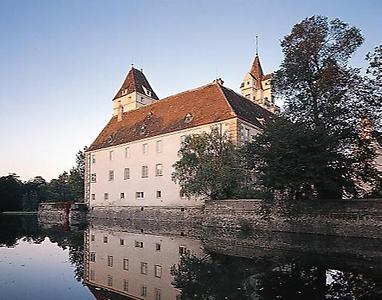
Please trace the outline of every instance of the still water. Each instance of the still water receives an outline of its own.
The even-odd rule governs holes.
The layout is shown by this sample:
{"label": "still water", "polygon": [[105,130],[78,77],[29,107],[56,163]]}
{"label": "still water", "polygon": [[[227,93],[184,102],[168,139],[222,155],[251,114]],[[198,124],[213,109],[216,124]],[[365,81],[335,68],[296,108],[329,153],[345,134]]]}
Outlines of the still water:
{"label": "still water", "polygon": [[382,240],[350,239],[309,235],[262,233],[219,232],[203,229],[186,228],[179,230],[179,226],[160,227],[146,224],[104,224],[100,221],[93,222],[86,227],[38,224],[36,217],[2,216],[0,222],[0,299],[138,299],[161,300],[196,299],[355,299],[382,299]]}

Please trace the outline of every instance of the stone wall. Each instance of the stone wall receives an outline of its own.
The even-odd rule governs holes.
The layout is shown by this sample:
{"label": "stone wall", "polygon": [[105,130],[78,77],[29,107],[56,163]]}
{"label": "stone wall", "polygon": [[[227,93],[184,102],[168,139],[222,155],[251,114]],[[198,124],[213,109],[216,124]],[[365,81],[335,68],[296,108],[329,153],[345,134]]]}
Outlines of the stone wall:
{"label": "stone wall", "polygon": [[261,230],[284,232],[307,233],[355,237],[382,238],[382,199],[374,200],[346,200],[315,203],[295,205],[294,207],[288,208],[279,203],[270,203],[260,200],[231,200],[213,201],[207,202],[205,206],[202,225],[207,227],[230,228]]}
{"label": "stone wall", "polygon": [[86,222],[87,205],[83,203],[61,202],[52,202],[50,203],[40,203],[38,210],[38,219],[39,223],[47,225],[51,224],[53,225],[69,223],[73,225],[81,224]]}
{"label": "stone wall", "polygon": [[142,221],[149,223],[159,223],[166,224],[186,223],[195,226],[200,225],[202,221],[202,207],[162,207],[144,206],[140,207],[136,206],[132,207],[98,207],[91,208],[90,213],[90,218],[97,219],[109,219],[131,221],[129,220]]}
{"label": "stone wall", "polygon": [[382,200],[347,200],[295,205],[287,208],[280,203],[270,203],[257,199],[248,200],[229,200],[209,201],[202,207],[95,207],[90,212],[90,218],[101,220],[107,224],[117,224],[123,226],[134,227],[138,230],[143,224],[152,228],[159,226],[165,228],[170,228],[169,232],[189,232],[194,229],[202,227],[209,228],[225,228],[244,231],[268,231],[327,235],[351,237],[382,238]]}
{"label": "stone wall", "polygon": [[64,204],[64,202],[59,202],[57,203],[40,203],[38,211],[38,219],[39,223],[46,224],[62,224],[68,220],[69,216],[69,211],[67,205]]}

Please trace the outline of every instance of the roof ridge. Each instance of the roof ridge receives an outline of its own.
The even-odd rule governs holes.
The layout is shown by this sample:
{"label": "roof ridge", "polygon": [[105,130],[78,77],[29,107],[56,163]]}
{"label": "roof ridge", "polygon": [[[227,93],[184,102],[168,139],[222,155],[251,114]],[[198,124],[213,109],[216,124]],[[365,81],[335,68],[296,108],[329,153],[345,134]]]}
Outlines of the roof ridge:
{"label": "roof ridge", "polygon": [[233,113],[235,117],[239,117],[238,116],[237,114],[228,100],[226,95],[223,90],[223,87],[227,89],[227,88],[222,85],[218,83],[215,83],[217,86],[218,84],[219,90],[223,96],[224,99],[230,108],[232,113]]}
{"label": "roof ridge", "polygon": [[123,114],[138,110],[155,105],[160,102],[161,103],[166,102],[174,97],[184,94],[200,90],[210,85],[212,85],[215,83],[209,83],[202,86],[195,88],[191,89],[181,92],[168,96],[162,99],[158,99],[158,100],[152,102],[137,108],[133,110],[123,112]]}

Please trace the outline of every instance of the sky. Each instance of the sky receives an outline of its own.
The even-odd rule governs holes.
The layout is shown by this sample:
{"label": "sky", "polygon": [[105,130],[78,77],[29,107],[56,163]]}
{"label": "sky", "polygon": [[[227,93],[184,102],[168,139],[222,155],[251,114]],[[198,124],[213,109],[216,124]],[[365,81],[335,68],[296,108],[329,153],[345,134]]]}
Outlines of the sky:
{"label": "sky", "polygon": [[76,152],[93,141],[112,115],[112,100],[133,63],[136,68],[142,68],[153,88],[160,98],[209,83],[214,79],[220,77],[225,81],[224,85],[238,91],[241,81],[251,65],[255,52],[255,36],[259,35],[259,52],[264,72],[271,72],[277,69],[283,58],[279,41],[289,33],[293,25],[312,15],[324,15],[331,19],[338,18],[361,29],[365,39],[364,44],[352,59],[351,64],[356,67],[366,67],[365,55],[382,42],[382,1],[376,0],[353,1],[331,0],[310,1],[290,0],[244,1],[128,0],[32,0],[0,0],[0,177],[15,172],[24,181],[38,175],[50,180],[74,165]]}

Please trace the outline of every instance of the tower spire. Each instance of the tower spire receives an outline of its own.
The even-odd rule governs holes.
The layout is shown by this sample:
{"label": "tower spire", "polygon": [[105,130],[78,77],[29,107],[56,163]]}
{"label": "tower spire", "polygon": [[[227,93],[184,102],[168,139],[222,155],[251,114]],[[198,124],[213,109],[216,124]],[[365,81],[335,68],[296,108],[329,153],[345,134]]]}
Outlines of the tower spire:
{"label": "tower spire", "polygon": [[255,38],[256,42],[256,56],[258,56],[258,38],[257,34]]}

